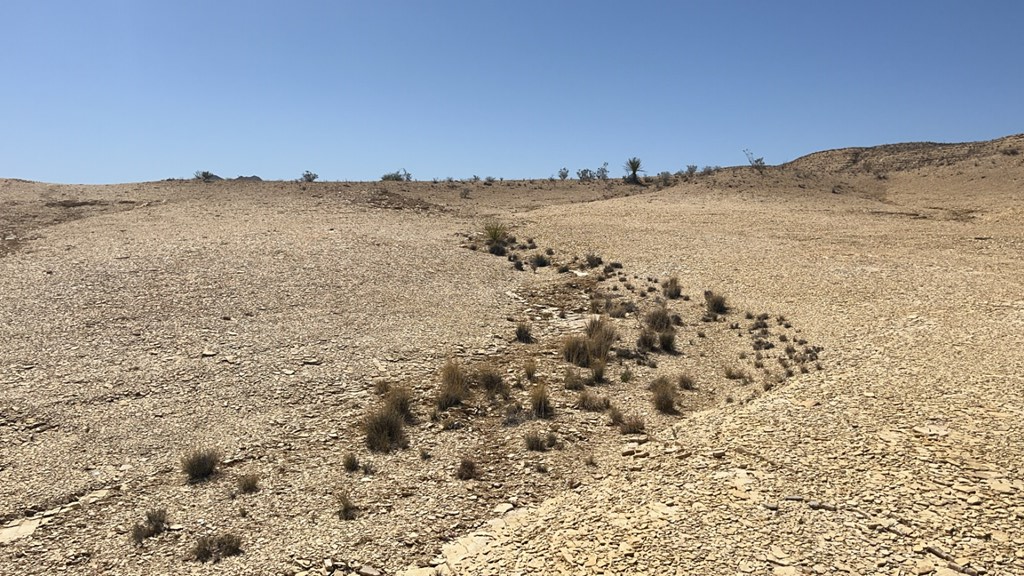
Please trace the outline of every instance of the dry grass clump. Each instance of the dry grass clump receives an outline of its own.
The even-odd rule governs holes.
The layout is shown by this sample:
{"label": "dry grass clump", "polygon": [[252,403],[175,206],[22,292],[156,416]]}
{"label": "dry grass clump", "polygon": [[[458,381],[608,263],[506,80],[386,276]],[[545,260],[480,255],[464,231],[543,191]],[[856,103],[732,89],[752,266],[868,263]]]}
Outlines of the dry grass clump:
{"label": "dry grass clump", "polygon": [[499,221],[489,221],[484,223],[484,232],[486,241],[488,245],[504,245],[508,239],[509,226]]}
{"label": "dry grass clump", "polygon": [[521,322],[516,325],[516,340],[519,342],[528,344],[534,342],[529,324]]}
{"label": "dry grass clump", "polygon": [[456,477],[461,480],[469,480],[477,478],[479,474],[479,472],[475,461],[469,458],[462,458],[459,467],[456,472]]}
{"label": "dry grass clump", "polygon": [[367,414],[362,423],[368,448],[372,451],[381,452],[389,452],[396,447],[406,447],[408,443],[404,432],[405,419],[401,413],[389,406],[385,405]]}
{"label": "dry grass clump", "polygon": [[608,398],[589,391],[584,390],[579,396],[575,405],[577,408],[585,411],[598,412],[604,411],[610,407],[610,402]]}
{"label": "dry grass clump", "polygon": [[708,290],[704,294],[707,313],[711,315],[717,315],[726,314],[729,309],[727,305],[725,296],[717,294],[712,291]]}
{"label": "dry grass clump", "polygon": [[528,358],[523,364],[523,368],[524,374],[527,380],[531,382],[535,380],[538,367],[536,360],[532,358]]}
{"label": "dry grass clump", "polygon": [[165,509],[155,509],[146,512],[146,521],[134,525],[131,531],[131,537],[136,545],[140,545],[147,538],[158,535],[166,530],[168,517]]}
{"label": "dry grass clump", "polygon": [[679,376],[677,380],[679,388],[683,390],[696,390],[696,383],[694,379],[691,375],[683,373]]}
{"label": "dry grass clump", "polygon": [[624,415],[618,407],[609,407],[608,413],[609,421],[612,426],[621,426],[624,421]]}
{"label": "dry grass clump", "polygon": [[241,544],[241,538],[237,535],[233,533],[227,533],[215,536],[203,536],[199,538],[192,552],[193,558],[200,562],[205,562],[210,561],[217,562],[226,557],[239,555],[242,553]]}
{"label": "dry grass clump", "polygon": [[508,387],[499,371],[493,366],[487,365],[478,369],[475,375],[475,380],[485,391],[490,396],[500,395],[504,396],[508,396]]}
{"label": "dry grass clump", "polygon": [[410,389],[403,386],[390,388],[384,397],[384,409],[398,413],[406,423],[414,423],[414,418],[412,411],[412,393]]}
{"label": "dry grass clump", "polygon": [[585,367],[589,364],[589,356],[587,342],[587,338],[581,335],[567,335],[563,341],[562,346],[562,354],[564,360],[578,366]]}
{"label": "dry grass clump", "polygon": [[658,411],[667,414],[676,414],[675,402],[677,397],[676,392],[676,388],[667,377],[661,376],[652,381],[650,388],[653,393],[653,404]]}
{"label": "dry grass clump", "polygon": [[530,402],[534,415],[539,418],[551,418],[554,414],[554,410],[547,387],[543,384],[538,384],[531,389],[530,394]]}
{"label": "dry grass clump", "polygon": [[670,354],[674,354],[676,351],[676,334],[674,329],[670,329],[660,333],[658,337],[660,346],[663,352]]}
{"label": "dry grass clump", "polygon": [[591,381],[596,384],[601,383],[605,381],[605,377],[606,361],[602,359],[600,360],[594,360],[590,362],[591,377]]}
{"label": "dry grass clump", "polygon": [[343,460],[343,468],[348,472],[354,472],[359,470],[360,464],[358,457],[352,452],[349,452],[344,455]]}
{"label": "dry grass clump", "polygon": [[462,403],[469,397],[469,383],[467,375],[460,365],[453,361],[448,361],[442,369],[441,378],[442,382],[441,387],[436,403],[438,410],[442,411]]}
{"label": "dry grass clump", "polygon": [[633,371],[627,366],[620,374],[619,378],[622,383],[627,383],[631,381],[633,377]]}
{"label": "dry grass clump", "polygon": [[205,449],[196,449],[183,456],[181,463],[182,470],[187,474],[189,483],[194,483],[204,481],[213,475],[222,458],[221,452],[213,448],[207,448]]}
{"label": "dry grass clump", "polygon": [[239,477],[236,484],[238,492],[242,494],[251,494],[259,491],[259,475],[252,473],[246,474]]}
{"label": "dry grass clump", "polygon": [[638,351],[643,352],[647,352],[655,350],[658,345],[658,337],[657,333],[649,329],[645,329],[641,331],[636,344]]}
{"label": "dry grass clump", "polygon": [[644,418],[636,414],[631,414],[624,417],[619,425],[620,432],[623,434],[640,434],[646,431]]}
{"label": "dry grass clump", "polygon": [[339,518],[343,520],[353,520],[358,516],[359,508],[352,501],[347,493],[340,493],[337,497],[339,508],[337,513]]}
{"label": "dry grass clump", "polygon": [[542,452],[548,449],[547,441],[537,432],[528,432],[524,438],[526,446],[528,451],[535,451]]}
{"label": "dry grass clump", "polygon": [[602,257],[596,254],[592,253],[588,253],[585,257],[586,264],[590,268],[595,268],[602,265],[603,261]]}
{"label": "dry grass clump", "polygon": [[678,277],[673,276],[661,284],[664,296],[668,299],[678,299],[681,295],[681,286]]}
{"label": "dry grass clump", "polygon": [[660,306],[653,309],[645,316],[645,321],[648,328],[656,332],[662,332],[672,328],[672,320],[671,316],[666,308]]}
{"label": "dry grass clump", "polygon": [[724,371],[724,374],[727,379],[734,380],[749,380],[750,378],[748,374],[742,369],[731,366],[727,366]]}
{"label": "dry grass clump", "polygon": [[585,381],[577,372],[570,368],[565,371],[566,373],[564,379],[564,388],[567,390],[582,390],[585,386]]}
{"label": "dry grass clump", "polygon": [[590,361],[604,360],[608,354],[617,337],[617,333],[610,321],[603,317],[596,317],[588,321],[585,328],[588,344],[588,353]]}

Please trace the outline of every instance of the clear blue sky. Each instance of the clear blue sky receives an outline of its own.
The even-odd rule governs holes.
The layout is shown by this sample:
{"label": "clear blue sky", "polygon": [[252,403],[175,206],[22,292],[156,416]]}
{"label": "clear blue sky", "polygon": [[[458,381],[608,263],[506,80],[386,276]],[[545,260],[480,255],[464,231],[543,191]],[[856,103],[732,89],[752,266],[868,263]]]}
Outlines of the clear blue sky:
{"label": "clear blue sky", "polygon": [[649,173],[698,165],[744,164],[744,147],[774,165],[820,149],[899,142],[984,140],[1024,131],[1024,2],[1016,0],[966,1],[685,1],[293,0],[1,0],[0,15],[0,176],[55,182],[102,183],[189,177],[198,169],[228,177],[255,174],[267,179],[295,179],[306,169],[332,180],[371,180],[402,167],[421,180],[451,176],[548,177],[561,168],[597,167],[606,160],[616,176],[626,158],[639,155]]}

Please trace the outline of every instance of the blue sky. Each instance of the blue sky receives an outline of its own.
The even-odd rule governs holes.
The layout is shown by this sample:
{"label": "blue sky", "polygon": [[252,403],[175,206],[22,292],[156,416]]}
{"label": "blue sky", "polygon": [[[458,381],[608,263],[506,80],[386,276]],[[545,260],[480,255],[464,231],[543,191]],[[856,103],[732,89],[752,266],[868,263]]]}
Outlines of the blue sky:
{"label": "blue sky", "polygon": [[267,0],[4,0],[0,5],[0,176],[55,182],[100,183],[156,180],[209,170],[226,177],[255,174],[267,179],[295,179],[306,169],[332,180],[370,180],[403,167],[417,179],[480,176],[515,178],[551,176],[561,168],[597,167],[606,161],[617,176],[626,157],[639,156],[650,173],[697,165],[742,165],[746,147],[772,165],[821,149],[910,141],[968,141],[1024,133],[1024,1],[960,1],[612,1]]}

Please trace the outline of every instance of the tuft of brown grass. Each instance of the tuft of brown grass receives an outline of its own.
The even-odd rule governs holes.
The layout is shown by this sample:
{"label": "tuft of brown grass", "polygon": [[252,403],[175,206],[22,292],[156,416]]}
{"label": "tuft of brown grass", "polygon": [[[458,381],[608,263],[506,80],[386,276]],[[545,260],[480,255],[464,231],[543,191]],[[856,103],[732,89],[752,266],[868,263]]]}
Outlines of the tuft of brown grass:
{"label": "tuft of brown grass", "polygon": [[542,452],[547,450],[548,446],[544,438],[538,432],[528,432],[524,438],[526,446],[528,451],[535,451]]}
{"label": "tuft of brown grass", "polygon": [[182,470],[187,474],[189,483],[194,483],[203,481],[211,477],[215,472],[222,459],[221,451],[213,448],[207,448],[205,449],[196,449],[186,454],[181,461]]}
{"label": "tuft of brown grass", "polygon": [[660,306],[649,311],[645,317],[645,322],[648,328],[656,332],[662,332],[672,328],[672,318],[666,307]]}
{"label": "tuft of brown grass", "polygon": [[524,374],[527,380],[532,382],[536,377],[538,366],[536,360],[532,358],[528,358],[523,364],[523,368]]}
{"label": "tuft of brown grass", "polygon": [[519,342],[528,344],[534,342],[529,324],[523,322],[519,322],[516,327],[516,340]]}
{"label": "tuft of brown grass", "polygon": [[631,414],[626,416],[625,416],[619,425],[620,432],[623,434],[640,434],[646,431],[644,418],[636,414]]}
{"label": "tuft of brown grass", "polygon": [[564,338],[562,345],[562,355],[564,360],[577,366],[586,367],[589,363],[590,359],[588,349],[588,343],[587,338],[581,335],[569,335]]}
{"label": "tuft of brown grass", "polygon": [[237,489],[240,494],[251,494],[259,491],[259,475],[252,473],[241,475],[237,480]]}
{"label": "tuft of brown grass", "polygon": [[168,517],[165,509],[153,509],[146,512],[146,520],[142,523],[135,524],[131,531],[131,537],[136,545],[141,545],[143,541],[147,538],[158,535],[166,530]]}
{"label": "tuft of brown grass", "polygon": [[450,360],[445,365],[442,369],[441,378],[441,388],[436,403],[438,410],[442,411],[454,406],[461,404],[469,397],[469,383],[468,378],[465,372],[459,364]]}
{"label": "tuft of brown grass", "polygon": [[355,472],[359,470],[360,464],[358,457],[352,452],[349,452],[344,455],[343,460],[343,465],[344,469],[348,472]]}
{"label": "tuft of brown grass", "polygon": [[678,299],[681,295],[681,286],[678,277],[673,276],[661,284],[664,296],[668,299]]}
{"label": "tuft of brown grass", "polygon": [[339,518],[346,521],[353,520],[358,516],[359,508],[352,501],[347,493],[342,493],[337,496],[339,509],[337,513]]}
{"label": "tuft of brown grass", "polygon": [[579,396],[575,405],[578,408],[585,411],[598,412],[606,410],[610,407],[610,402],[607,398],[592,392],[584,390]]}
{"label": "tuft of brown grass", "polygon": [[462,458],[459,467],[456,472],[456,477],[461,480],[469,480],[477,478],[480,475],[475,461],[469,458]]}
{"label": "tuft of brown grass", "polygon": [[674,329],[670,329],[660,333],[658,337],[659,339],[659,344],[662,351],[668,354],[672,354],[676,353],[676,333]]}
{"label": "tuft of brown grass", "polygon": [[696,383],[694,379],[691,375],[683,373],[679,376],[677,380],[679,388],[683,390],[696,390]]}
{"label": "tuft of brown grass", "polygon": [[725,296],[717,294],[709,290],[704,292],[705,302],[707,313],[710,315],[720,315],[725,314],[729,311]]}
{"label": "tuft of brown grass", "polygon": [[564,380],[564,386],[566,390],[582,390],[585,386],[585,381],[576,371],[571,368],[567,368]]}
{"label": "tuft of brown grass", "polygon": [[412,392],[408,387],[402,386],[398,386],[390,388],[384,397],[384,408],[398,413],[406,423],[414,423],[414,418],[412,411]]}
{"label": "tuft of brown grass", "polygon": [[636,345],[639,352],[643,353],[652,351],[658,347],[658,335],[653,330],[645,329],[640,332]]}
{"label": "tuft of brown grass", "polygon": [[371,451],[382,452],[389,452],[396,447],[404,447],[408,445],[404,430],[405,420],[401,413],[386,405],[367,414],[362,423],[367,445]]}
{"label": "tuft of brown grass", "polygon": [[658,411],[667,414],[676,414],[676,409],[675,405],[676,399],[676,388],[667,377],[662,376],[657,378],[651,383],[650,388],[653,393],[653,404]]}
{"label": "tuft of brown grass", "polygon": [[624,421],[624,416],[620,409],[616,407],[610,407],[608,411],[609,419],[610,424],[614,426],[621,426]]}
{"label": "tuft of brown grass", "polygon": [[215,536],[203,536],[198,539],[196,544],[193,549],[192,556],[195,560],[202,562],[212,561],[217,562],[226,557],[238,555],[242,554],[241,543],[241,539],[238,535],[231,533],[226,533]]}
{"label": "tuft of brown grass", "polygon": [[605,381],[605,377],[606,361],[602,359],[600,360],[595,360],[590,363],[591,377],[591,381],[596,384],[599,384]]}
{"label": "tuft of brown grass", "polygon": [[508,387],[499,371],[493,365],[485,365],[477,370],[475,377],[476,382],[483,388],[488,395],[492,397],[497,395],[508,396]]}
{"label": "tuft of brown grass", "polygon": [[530,402],[534,415],[539,418],[551,418],[554,414],[554,410],[547,387],[543,384],[538,384],[531,389],[530,394]]}

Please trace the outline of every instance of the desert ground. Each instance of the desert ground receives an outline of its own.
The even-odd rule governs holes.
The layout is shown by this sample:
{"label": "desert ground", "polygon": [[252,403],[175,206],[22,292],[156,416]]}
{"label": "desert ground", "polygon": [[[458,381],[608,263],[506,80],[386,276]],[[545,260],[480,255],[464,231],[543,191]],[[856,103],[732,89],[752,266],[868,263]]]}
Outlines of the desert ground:
{"label": "desert ground", "polygon": [[[1024,134],[981,143],[896,145],[820,152],[759,172],[748,165],[636,185],[621,181],[341,182],[168,181],[96,186],[0,181],[0,574],[559,575],[773,574],[998,575],[1024,572]],[[370,450],[364,424],[398,389],[412,398],[403,440],[386,451]],[[564,343],[597,323],[613,335],[610,348],[583,367],[566,360]],[[460,366],[472,384],[462,403],[442,409],[437,404],[447,364]],[[638,346],[653,311],[671,315],[674,345]],[[222,459],[210,477],[190,482],[182,458],[200,450],[217,451]],[[236,536],[237,547],[204,561],[196,557],[199,542]],[[725,297],[728,310],[709,314],[706,290]],[[158,509],[167,515],[156,530],[134,537]],[[532,402],[547,390],[551,413]],[[584,410],[583,395],[603,403]],[[619,415],[643,430],[616,425]],[[678,298],[664,287],[677,278]]]}

